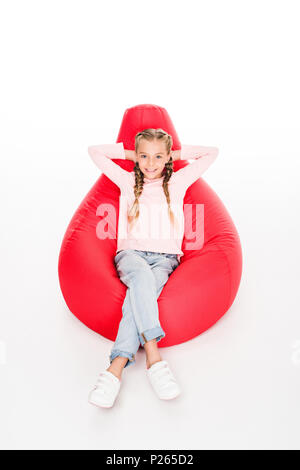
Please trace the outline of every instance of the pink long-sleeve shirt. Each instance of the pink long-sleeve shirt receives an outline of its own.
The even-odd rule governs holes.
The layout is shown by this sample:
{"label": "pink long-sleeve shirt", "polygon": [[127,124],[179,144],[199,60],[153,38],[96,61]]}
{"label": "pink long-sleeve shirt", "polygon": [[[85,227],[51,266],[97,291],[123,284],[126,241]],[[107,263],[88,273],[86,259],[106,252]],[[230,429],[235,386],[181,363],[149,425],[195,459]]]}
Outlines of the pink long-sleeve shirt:
{"label": "pink long-sleeve shirt", "polygon": [[178,262],[184,253],[181,248],[184,235],[184,222],[183,201],[187,188],[200,177],[216,158],[219,151],[217,147],[209,147],[194,145],[181,145],[181,160],[195,159],[195,162],[184,167],[173,173],[168,183],[171,208],[176,219],[175,227],[172,226],[168,212],[168,205],[162,185],[163,177],[152,179],[144,178],[144,184],[142,193],[139,198],[139,216],[135,225],[129,231],[129,225],[127,221],[127,213],[134,203],[135,172],[125,171],[111,159],[126,159],[123,142],[112,144],[105,144],[88,147],[88,152],[95,164],[106,176],[120,188],[119,211],[117,242],[116,252],[126,249],[132,249],[156,252],[177,254]]}

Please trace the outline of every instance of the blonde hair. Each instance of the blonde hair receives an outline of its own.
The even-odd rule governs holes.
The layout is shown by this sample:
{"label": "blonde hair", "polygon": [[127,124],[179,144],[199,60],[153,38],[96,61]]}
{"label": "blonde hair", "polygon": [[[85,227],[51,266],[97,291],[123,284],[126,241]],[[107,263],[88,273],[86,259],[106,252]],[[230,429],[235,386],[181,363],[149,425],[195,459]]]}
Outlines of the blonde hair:
{"label": "blonde hair", "polygon": [[[140,142],[143,138],[149,141],[158,140],[165,143],[167,154],[170,153],[173,143],[172,136],[160,128],[156,129],[148,128],[136,134],[135,139],[135,152],[137,153]],[[130,228],[139,216],[139,198],[143,191],[144,179],[144,174],[140,169],[137,160],[134,167],[135,177],[135,183],[134,190],[135,200],[131,208],[128,212],[128,220]],[[170,200],[168,184],[173,172],[173,161],[171,156],[169,160],[166,164],[162,173],[164,177],[162,185],[168,205],[168,212],[172,225],[177,222],[171,209],[170,204]]]}

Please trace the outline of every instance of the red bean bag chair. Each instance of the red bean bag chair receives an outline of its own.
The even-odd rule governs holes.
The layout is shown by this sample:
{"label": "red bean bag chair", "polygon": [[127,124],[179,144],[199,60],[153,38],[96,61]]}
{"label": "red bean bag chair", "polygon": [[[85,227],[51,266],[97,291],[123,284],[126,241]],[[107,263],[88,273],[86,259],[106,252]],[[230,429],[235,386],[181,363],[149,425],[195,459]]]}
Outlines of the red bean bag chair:
{"label": "red bean bag chair", "polygon": [[[169,278],[158,299],[161,326],[167,335],[158,342],[158,347],[171,346],[187,341],[199,335],[213,325],[228,311],[234,300],[240,283],[242,268],[242,253],[238,233],[229,214],[221,200],[203,179],[199,178],[186,192],[184,204],[204,204],[204,243],[197,249],[186,248],[191,241],[183,238],[181,263]],[[122,307],[127,288],[119,279],[114,263],[114,257],[116,253],[116,241],[120,189],[102,173],[74,214],[65,233],[59,255],[58,268],[59,281],[63,296],[70,311],[89,328],[114,342],[122,315]],[[165,108],[149,104],[144,104],[129,108],[125,111],[116,143],[123,142],[124,148],[134,150],[134,138],[136,133],[146,128],[162,128],[173,137],[173,151],[181,148],[177,133]],[[96,227],[100,220],[106,217],[107,213],[97,213],[97,207],[105,202],[111,204],[116,208],[116,220],[111,220],[108,226],[108,239],[99,239],[96,234]],[[134,161],[117,159],[115,162],[127,171],[133,171]],[[177,160],[172,164],[175,172],[189,163],[187,161]],[[193,219],[193,227],[195,215],[194,210]]]}

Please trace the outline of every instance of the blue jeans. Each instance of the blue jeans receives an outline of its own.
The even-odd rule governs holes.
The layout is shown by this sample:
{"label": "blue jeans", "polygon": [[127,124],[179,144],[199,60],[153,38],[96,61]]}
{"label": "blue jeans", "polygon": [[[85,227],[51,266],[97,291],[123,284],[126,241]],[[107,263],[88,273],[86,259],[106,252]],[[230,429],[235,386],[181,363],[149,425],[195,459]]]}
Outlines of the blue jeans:
{"label": "blue jeans", "polygon": [[161,253],[130,249],[118,251],[114,259],[114,262],[121,281],[128,287],[122,308],[122,318],[120,322],[117,336],[109,357],[110,363],[117,356],[127,357],[129,359],[124,367],[126,367],[135,362],[135,355],[140,345],[144,346],[144,343],[155,338],[157,342],[166,335],[161,326],[159,320],[159,313],[157,300],[163,288],[172,272],[178,267],[179,263],[176,254]]}

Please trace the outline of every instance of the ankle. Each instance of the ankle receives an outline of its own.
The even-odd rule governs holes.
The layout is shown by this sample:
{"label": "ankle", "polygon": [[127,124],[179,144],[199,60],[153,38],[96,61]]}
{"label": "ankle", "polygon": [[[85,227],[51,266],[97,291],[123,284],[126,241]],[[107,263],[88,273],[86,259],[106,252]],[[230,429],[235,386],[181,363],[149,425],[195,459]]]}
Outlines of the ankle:
{"label": "ankle", "polygon": [[121,381],[122,371],[114,369],[114,368],[110,366],[110,368],[109,366],[106,370],[110,372],[114,375]]}
{"label": "ankle", "polygon": [[161,361],[162,360],[161,357],[158,358],[150,360],[147,359],[146,362],[146,366],[148,370],[153,364],[155,364],[157,362]]}
{"label": "ankle", "polygon": [[127,363],[129,359],[126,357],[120,356],[115,357],[109,366],[106,370],[112,373],[120,380],[121,380],[121,376],[125,366]]}

